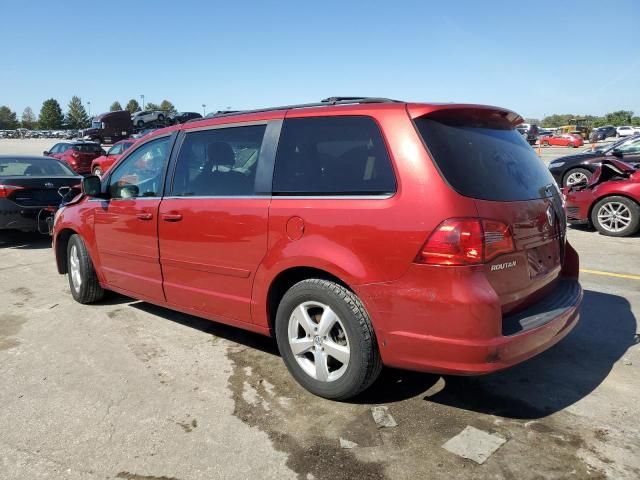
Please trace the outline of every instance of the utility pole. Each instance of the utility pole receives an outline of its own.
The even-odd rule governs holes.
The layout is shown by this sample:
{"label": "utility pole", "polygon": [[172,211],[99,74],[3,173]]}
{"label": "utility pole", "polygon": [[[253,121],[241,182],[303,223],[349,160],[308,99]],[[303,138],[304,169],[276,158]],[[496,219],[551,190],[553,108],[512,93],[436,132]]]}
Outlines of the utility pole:
{"label": "utility pole", "polygon": [[206,116],[206,104],[202,104],[203,112],[203,117]]}
{"label": "utility pole", "polygon": [[144,112],[145,106],[145,97],[142,93],[140,96],[141,97],[142,105],[142,109]]}
{"label": "utility pole", "polygon": [[88,111],[88,115],[90,119],[91,117],[91,101],[87,101]]}

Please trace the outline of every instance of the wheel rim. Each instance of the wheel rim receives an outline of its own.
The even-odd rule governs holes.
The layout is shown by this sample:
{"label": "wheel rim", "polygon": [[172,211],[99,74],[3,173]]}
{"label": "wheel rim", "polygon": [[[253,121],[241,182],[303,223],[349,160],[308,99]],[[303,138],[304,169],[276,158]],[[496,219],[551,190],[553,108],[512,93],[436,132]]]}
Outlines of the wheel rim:
{"label": "wheel rim", "polygon": [[80,270],[80,262],[78,252],[76,245],[72,245],[69,258],[70,266],[70,273],[73,285],[76,291],[78,291],[82,284],[82,280]]}
{"label": "wheel rim", "polygon": [[609,202],[602,205],[597,212],[598,223],[607,231],[615,233],[622,231],[628,227],[631,222],[631,211],[625,204],[618,202]]}
{"label": "wheel rim", "polygon": [[342,377],[347,369],[350,357],[350,345],[346,330],[340,318],[329,306],[318,302],[311,301],[302,303],[295,308],[290,317],[288,327],[288,339],[291,350],[298,364],[308,376],[322,382],[332,382]]}
{"label": "wheel rim", "polygon": [[567,186],[571,186],[582,182],[588,181],[588,178],[584,173],[580,172],[572,172],[567,178]]}

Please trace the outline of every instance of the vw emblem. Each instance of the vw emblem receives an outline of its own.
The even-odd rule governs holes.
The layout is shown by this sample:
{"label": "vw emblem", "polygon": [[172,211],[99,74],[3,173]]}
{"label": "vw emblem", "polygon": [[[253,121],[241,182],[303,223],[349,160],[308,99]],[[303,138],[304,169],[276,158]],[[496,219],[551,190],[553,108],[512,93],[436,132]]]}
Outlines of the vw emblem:
{"label": "vw emblem", "polygon": [[47,188],[54,188],[54,184],[50,182],[46,182],[45,184],[44,182],[44,187]]}
{"label": "vw emblem", "polygon": [[552,206],[549,206],[546,212],[548,222],[549,226],[553,226],[554,222],[554,213],[551,207]]}

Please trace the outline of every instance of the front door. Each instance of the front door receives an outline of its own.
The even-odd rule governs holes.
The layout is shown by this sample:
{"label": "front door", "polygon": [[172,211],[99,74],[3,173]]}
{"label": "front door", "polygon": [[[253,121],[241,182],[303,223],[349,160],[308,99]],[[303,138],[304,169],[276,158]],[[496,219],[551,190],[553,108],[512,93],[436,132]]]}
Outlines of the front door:
{"label": "front door", "polygon": [[186,133],[177,158],[171,191],[162,201],[159,211],[159,242],[165,294],[168,302],[212,317],[247,322],[251,321],[251,291],[254,275],[267,249],[269,195],[256,195],[255,181],[266,123],[226,128],[214,128]]}
{"label": "front door", "polygon": [[95,232],[98,251],[105,278],[109,285],[149,300],[164,301],[161,270],[159,262],[157,230],[158,220],[158,210],[162,193],[163,181],[172,137],[167,136],[152,140],[140,146],[128,156],[113,172],[107,179],[108,185],[109,199],[101,201],[99,206],[95,208]]}

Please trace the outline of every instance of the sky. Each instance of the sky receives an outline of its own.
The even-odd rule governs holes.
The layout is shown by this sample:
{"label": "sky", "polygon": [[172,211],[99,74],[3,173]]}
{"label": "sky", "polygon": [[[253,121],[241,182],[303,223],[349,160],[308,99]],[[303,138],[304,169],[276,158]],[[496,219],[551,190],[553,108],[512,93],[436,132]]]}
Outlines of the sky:
{"label": "sky", "polygon": [[602,114],[620,109],[640,111],[640,0],[492,1],[399,1],[245,1],[151,0],[95,2],[68,0],[3,1],[0,11],[0,102],[20,114],[29,105],[37,115],[44,100],[56,97],[65,111],[72,95],[80,96],[92,115],[105,112],[116,99],[124,106],[130,98],[158,103],[167,98],[181,111],[208,111],[254,108],[318,101],[329,96],[378,96],[410,101],[483,103],[511,108],[526,117],[540,118],[553,113]]}

